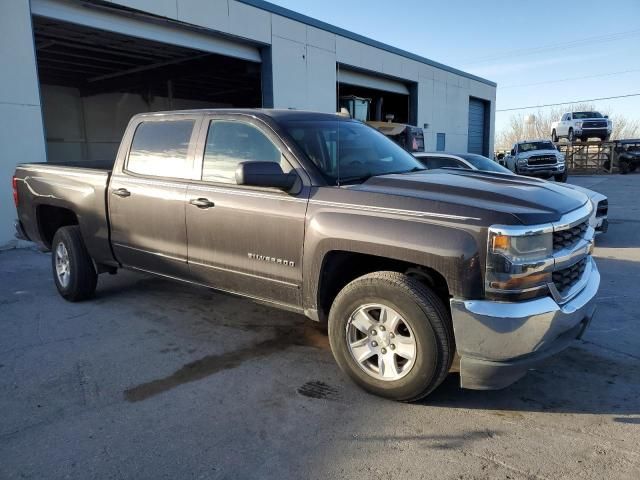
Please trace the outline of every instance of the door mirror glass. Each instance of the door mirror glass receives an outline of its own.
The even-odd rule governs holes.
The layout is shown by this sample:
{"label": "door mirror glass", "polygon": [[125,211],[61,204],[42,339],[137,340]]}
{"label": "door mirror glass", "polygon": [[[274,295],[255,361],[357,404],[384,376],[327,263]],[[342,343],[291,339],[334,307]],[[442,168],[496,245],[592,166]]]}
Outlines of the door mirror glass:
{"label": "door mirror glass", "polygon": [[608,115],[604,115],[604,118],[607,119],[610,117]]}
{"label": "door mirror glass", "polygon": [[240,163],[236,169],[235,174],[235,179],[237,184],[250,186],[278,188],[287,191],[292,189],[296,181],[297,177],[294,172],[284,173],[279,163],[268,161],[249,161]]}
{"label": "door mirror glass", "polygon": [[510,152],[511,156],[515,156],[515,149],[512,149]]}

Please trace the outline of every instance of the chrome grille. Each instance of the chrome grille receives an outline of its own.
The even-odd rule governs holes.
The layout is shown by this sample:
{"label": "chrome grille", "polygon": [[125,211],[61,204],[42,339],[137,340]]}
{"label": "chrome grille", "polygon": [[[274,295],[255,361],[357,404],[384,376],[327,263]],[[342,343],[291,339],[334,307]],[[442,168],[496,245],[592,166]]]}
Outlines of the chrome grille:
{"label": "chrome grille", "polygon": [[560,294],[562,294],[575,285],[582,276],[584,272],[588,258],[586,257],[571,266],[554,272],[552,274],[553,283]]}
{"label": "chrome grille", "polygon": [[584,237],[589,225],[588,219],[573,227],[555,232],[553,234],[553,240],[554,252],[565,248],[569,248],[576,244],[580,239]]}
{"label": "chrome grille", "polygon": [[528,162],[529,165],[551,165],[556,164],[556,157],[553,155],[537,155],[529,157]]}
{"label": "chrome grille", "polygon": [[584,121],[582,127],[585,128],[606,128],[607,126],[607,122],[605,121]]}

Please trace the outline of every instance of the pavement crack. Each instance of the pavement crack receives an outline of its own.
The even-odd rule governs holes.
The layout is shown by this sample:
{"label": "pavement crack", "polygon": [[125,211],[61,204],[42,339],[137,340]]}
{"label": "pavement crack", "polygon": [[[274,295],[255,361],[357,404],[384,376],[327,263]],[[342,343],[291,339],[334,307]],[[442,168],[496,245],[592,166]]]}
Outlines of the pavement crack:
{"label": "pavement crack", "polygon": [[594,342],[587,340],[583,340],[584,343],[596,346],[605,350],[608,350],[612,352],[632,358],[638,360],[640,360],[640,356],[639,356],[620,350],[604,345]]}

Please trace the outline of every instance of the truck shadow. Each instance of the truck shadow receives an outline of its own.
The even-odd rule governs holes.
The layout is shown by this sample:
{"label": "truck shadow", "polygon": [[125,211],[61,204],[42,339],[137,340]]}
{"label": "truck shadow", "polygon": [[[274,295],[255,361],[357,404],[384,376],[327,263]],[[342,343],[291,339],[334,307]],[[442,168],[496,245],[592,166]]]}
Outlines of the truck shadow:
{"label": "truck shadow", "polygon": [[[124,399],[129,402],[139,402],[188,382],[193,382],[226,370],[235,369],[248,360],[282,354],[291,347],[311,347],[317,350],[315,356],[342,377],[331,357],[326,334],[320,326],[301,316],[207,289],[172,282],[154,277],[126,273],[102,285],[94,302],[120,308],[133,315],[129,321],[153,324],[154,328],[175,338],[177,342],[198,338],[203,344],[214,343],[220,327],[234,329],[237,333],[233,344],[223,351],[204,349],[205,355],[191,357],[188,362],[177,360],[172,373],[131,386],[124,392]],[[640,413],[640,358],[624,352],[626,346],[619,343],[634,338],[618,334],[623,324],[630,320],[634,305],[628,304],[622,310],[615,299],[609,296],[592,326],[594,333],[588,333],[586,341],[577,341],[568,349],[545,363],[512,386],[500,391],[475,391],[459,389],[459,375],[451,373],[439,388],[419,404],[433,408],[456,408],[500,411],[506,415],[517,416],[517,412],[545,412],[625,415]],[[640,263],[608,259],[598,259],[602,273],[624,271],[625,275],[634,276],[640,268]],[[617,291],[617,281],[600,295],[608,295]],[[355,385],[347,382],[340,388],[357,390]],[[306,370],[308,364],[301,362],[298,368]],[[299,388],[297,384],[288,386],[293,390]]]}
{"label": "truck shadow", "polygon": [[[494,410],[509,412],[544,412],[582,414],[640,415],[640,360],[620,355],[611,356],[607,353],[601,354],[598,347],[588,342],[576,341],[575,345],[543,364],[536,370],[532,370],[522,379],[505,389],[497,391],[482,391],[464,390],[459,387],[459,374],[455,373],[450,374],[440,387],[420,403],[426,406],[433,407]],[[618,420],[630,423],[627,418]]]}

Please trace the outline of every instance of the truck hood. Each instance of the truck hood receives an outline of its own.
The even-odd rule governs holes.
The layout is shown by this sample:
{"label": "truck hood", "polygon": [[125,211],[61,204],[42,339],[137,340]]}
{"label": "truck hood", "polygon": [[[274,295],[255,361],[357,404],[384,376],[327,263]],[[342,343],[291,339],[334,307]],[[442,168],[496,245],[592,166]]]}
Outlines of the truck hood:
{"label": "truck hood", "polygon": [[[395,174],[373,177],[362,184],[354,187],[356,190],[400,196],[429,201],[430,205],[424,207],[454,213],[479,211],[509,213],[525,226],[558,221],[562,215],[579,208],[589,201],[588,197],[579,191],[539,179],[497,173],[467,170],[448,170],[440,169],[403,174]],[[491,217],[490,213],[482,217]]]}

